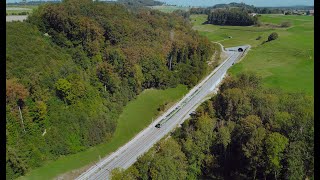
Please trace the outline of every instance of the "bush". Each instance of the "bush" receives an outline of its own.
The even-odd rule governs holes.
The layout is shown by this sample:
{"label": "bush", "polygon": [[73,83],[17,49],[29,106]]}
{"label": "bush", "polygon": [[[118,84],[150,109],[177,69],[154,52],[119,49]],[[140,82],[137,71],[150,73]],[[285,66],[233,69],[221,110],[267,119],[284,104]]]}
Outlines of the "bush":
{"label": "bush", "polygon": [[292,12],[285,12],[285,15],[292,15]]}
{"label": "bush", "polygon": [[268,41],[270,41],[274,40],[278,38],[278,34],[275,32],[274,32],[270,34],[268,38]]}
{"label": "bush", "polygon": [[259,27],[263,25],[262,24],[260,21],[257,21],[255,25],[255,26]]}
{"label": "bush", "polygon": [[291,22],[287,21],[285,21],[281,23],[280,26],[283,27],[290,27],[291,26]]}
{"label": "bush", "polygon": [[22,12],[18,13],[18,15],[28,15],[30,13],[26,12]]}

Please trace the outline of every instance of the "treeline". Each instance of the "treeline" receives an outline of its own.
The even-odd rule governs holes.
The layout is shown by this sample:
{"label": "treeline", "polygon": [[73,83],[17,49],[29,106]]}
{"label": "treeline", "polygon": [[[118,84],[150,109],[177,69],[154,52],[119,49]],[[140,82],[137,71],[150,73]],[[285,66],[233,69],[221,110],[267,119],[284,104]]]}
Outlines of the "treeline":
{"label": "treeline", "polygon": [[248,74],[242,74],[237,77],[228,77],[222,85],[218,94],[201,105],[193,116],[183,123],[181,128],[175,130],[169,137],[162,140],[138,160],[135,164],[125,171],[117,169],[112,172],[112,180],[125,179],[314,179],[314,105],[313,98],[302,93],[284,93],[277,89],[270,89],[262,88],[260,78],[253,74]]}
{"label": "treeline", "polygon": [[249,13],[268,14],[283,14],[286,9],[285,8],[281,8],[263,7],[255,7],[252,5],[248,5],[244,3],[230,3],[228,4],[218,4],[211,7],[203,8],[191,8],[190,11],[191,14],[206,14],[208,15],[213,11],[217,9],[237,9],[240,11],[246,12]]}
{"label": "treeline", "polygon": [[248,13],[241,11],[237,9],[233,9],[229,10],[225,9],[216,9],[208,15],[207,21],[206,23],[218,25],[223,25],[242,26],[248,26],[252,25],[257,24],[259,18],[248,15]]}
{"label": "treeline", "polygon": [[110,4],[88,0],[67,0],[60,3],[42,5],[29,16],[27,22],[19,22],[7,23],[6,27],[7,31],[6,72],[6,168],[6,179],[12,179],[24,174],[34,168],[42,165],[49,160],[54,160],[61,156],[76,153],[111,139],[117,125],[117,119],[125,105],[145,89],[174,87],[178,84],[195,85],[206,73],[207,65],[206,60],[213,55],[214,49],[211,43],[205,37],[200,37],[180,15],[162,13],[158,11],[144,10],[133,13],[120,4]]}
{"label": "treeline", "polygon": [[151,0],[119,0],[116,2],[131,6],[159,6],[164,4],[163,2]]}

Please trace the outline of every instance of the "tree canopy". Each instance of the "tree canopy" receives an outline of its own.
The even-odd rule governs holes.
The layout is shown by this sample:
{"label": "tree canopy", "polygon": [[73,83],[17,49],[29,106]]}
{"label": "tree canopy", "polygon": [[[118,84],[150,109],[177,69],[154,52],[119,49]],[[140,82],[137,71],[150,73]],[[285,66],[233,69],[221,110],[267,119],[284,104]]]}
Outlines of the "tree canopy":
{"label": "tree canopy", "polygon": [[249,16],[247,12],[236,9],[217,9],[213,11],[208,15],[207,23],[212,24],[219,25],[223,25],[242,26],[247,26],[256,24],[258,20],[257,17],[255,17]]}
{"label": "tree canopy", "polygon": [[[198,107],[195,114],[183,123],[181,128],[176,129],[171,137],[162,140],[158,143],[160,144],[171,139],[178,142],[176,149],[181,149],[187,160],[187,165],[188,179],[307,179],[314,179],[314,154],[313,135],[314,118],[311,112],[313,108],[313,100],[303,93],[287,93],[272,89],[262,88],[260,79],[257,75],[250,73],[243,73],[236,77],[228,77],[222,85],[218,94]],[[137,179],[147,179],[152,178],[145,169],[146,165],[140,162],[149,162],[152,158],[151,154],[165,162],[168,155],[155,152],[153,149],[160,145],[155,145],[152,149],[139,159],[131,168],[142,172],[134,178]],[[175,176],[182,180],[185,177],[175,171]],[[127,170],[123,173],[128,173],[131,171]],[[280,121],[284,123],[276,123]]]}
{"label": "tree canopy", "polygon": [[[168,14],[153,10],[141,8],[133,11],[120,3],[109,3],[86,0],[67,0],[60,3],[42,4],[28,18],[27,22],[11,22],[6,25],[7,32],[6,73],[7,82],[6,89],[6,135],[7,155],[6,166],[7,178],[11,179],[25,174],[30,170],[42,165],[47,161],[54,160],[61,156],[76,153],[101,143],[106,142],[112,138],[117,125],[117,120],[124,106],[146,88],[163,88],[174,87],[179,84],[185,84],[190,87],[197,83],[207,72],[207,60],[211,57],[215,50],[210,41],[191,29],[190,24],[180,13]],[[19,102],[24,122],[21,122],[17,104]],[[172,167],[180,168],[179,164],[172,163]],[[165,167],[161,172],[170,172]],[[183,156],[177,155],[184,160]]]}

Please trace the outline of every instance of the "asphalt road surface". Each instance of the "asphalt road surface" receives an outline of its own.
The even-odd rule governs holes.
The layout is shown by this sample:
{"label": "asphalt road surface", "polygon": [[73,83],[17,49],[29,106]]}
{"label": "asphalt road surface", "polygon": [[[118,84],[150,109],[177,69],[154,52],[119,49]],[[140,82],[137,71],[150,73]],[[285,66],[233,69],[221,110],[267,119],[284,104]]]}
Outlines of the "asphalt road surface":
{"label": "asphalt road surface", "polygon": [[[224,51],[230,56],[209,75],[201,82],[197,85],[181,100],[136,136],[132,140],[110,155],[106,157],[83,173],[76,179],[81,180],[87,179],[94,180],[104,180],[109,179],[109,175],[112,170],[119,167],[125,169],[132,165],[136,161],[138,157],[142,155],[146,152],[158,141],[188,118],[190,113],[196,109],[196,107],[200,105],[207,95],[217,91],[217,87],[224,77],[228,69],[238,60],[239,60],[250,47],[251,46],[239,46],[239,47],[227,48]],[[161,128],[156,128],[155,125],[159,123],[161,124]],[[238,52],[238,48],[242,48],[245,52]]]}

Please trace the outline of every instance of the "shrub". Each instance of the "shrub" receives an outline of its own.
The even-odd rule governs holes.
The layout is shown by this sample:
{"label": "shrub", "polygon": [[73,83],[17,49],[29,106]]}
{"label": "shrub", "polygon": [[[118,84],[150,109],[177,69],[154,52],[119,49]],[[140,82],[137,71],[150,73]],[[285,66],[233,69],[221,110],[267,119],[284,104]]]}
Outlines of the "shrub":
{"label": "shrub", "polygon": [[21,12],[19,13],[17,14],[19,15],[27,15],[27,12]]}
{"label": "shrub", "polygon": [[281,23],[280,26],[283,27],[290,27],[291,26],[291,22],[287,21],[285,21]]}
{"label": "shrub", "polygon": [[285,12],[285,15],[292,15],[292,12]]}
{"label": "shrub", "polygon": [[268,38],[268,41],[270,41],[274,40],[278,38],[278,34],[275,32],[274,32],[270,34]]}
{"label": "shrub", "polygon": [[257,21],[255,25],[255,26],[259,27],[263,25],[262,24],[260,21]]}

